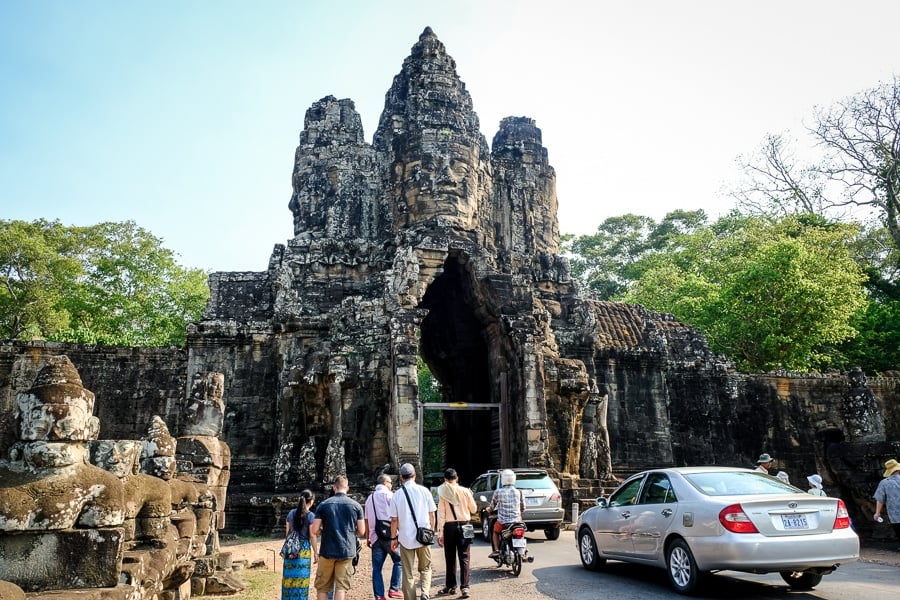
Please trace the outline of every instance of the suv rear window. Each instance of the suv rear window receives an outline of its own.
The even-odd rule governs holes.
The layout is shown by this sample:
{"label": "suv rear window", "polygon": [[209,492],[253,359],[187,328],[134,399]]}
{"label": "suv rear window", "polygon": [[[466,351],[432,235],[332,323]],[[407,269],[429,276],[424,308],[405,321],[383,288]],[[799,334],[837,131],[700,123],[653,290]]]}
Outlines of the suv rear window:
{"label": "suv rear window", "polygon": [[555,487],[555,485],[550,477],[545,473],[517,473],[516,478],[515,487],[529,489],[551,489]]}

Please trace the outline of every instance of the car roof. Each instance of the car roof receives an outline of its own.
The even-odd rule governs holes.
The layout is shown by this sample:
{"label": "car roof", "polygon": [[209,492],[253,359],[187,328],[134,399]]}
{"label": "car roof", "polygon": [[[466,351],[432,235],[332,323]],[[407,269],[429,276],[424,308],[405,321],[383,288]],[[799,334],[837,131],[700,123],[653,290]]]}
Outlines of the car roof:
{"label": "car roof", "polygon": [[[549,474],[545,469],[537,468],[510,468],[508,469],[516,473],[528,473]],[[481,475],[493,474],[497,474],[501,473],[504,469],[489,469]]]}
{"label": "car roof", "polygon": [[738,467],[720,466],[711,465],[707,466],[666,467],[646,469],[635,475],[650,472],[673,472],[681,474],[703,473],[726,472],[757,472],[753,469]]}

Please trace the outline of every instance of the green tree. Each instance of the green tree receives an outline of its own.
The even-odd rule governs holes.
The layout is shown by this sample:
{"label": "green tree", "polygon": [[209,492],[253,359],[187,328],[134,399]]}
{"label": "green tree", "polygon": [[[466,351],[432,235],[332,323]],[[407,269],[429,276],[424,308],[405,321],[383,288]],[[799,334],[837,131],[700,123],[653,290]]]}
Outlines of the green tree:
{"label": "green tree", "polygon": [[645,269],[648,259],[655,254],[675,247],[685,234],[693,232],[706,223],[706,215],[702,210],[694,211],[677,210],[670,213],[659,223],[648,217],[632,214],[611,217],[605,220],[592,235],[564,237],[563,252],[569,258],[573,276],[597,299],[611,300],[622,296]]}
{"label": "green tree", "polygon": [[82,265],[73,255],[73,244],[64,227],[60,223],[41,220],[32,222],[0,220],[0,272],[2,276],[0,287],[0,338],[13,339],[29,339],[33,337],[42,337],[45,332],[56,331],[68,325],[70,315],[61,302],[68,283],[75,282],[82,272]]}
{"label": "green tree", "polygon": [[655,254],[648,263],[648,267],[626,296],[626,300],[642,304],[653,310],[670,313],[705,332],[712,349],[732,358],[741,368],[749,370],[783,369],[804,371],[829,366],[833,358],[825,350],[855,336],[850,320],[865,304],[864,275],[848,250],[857,228],[849,225],[824,223],[821,219],[789,217],[775,220],[730,214],[706,229],[681,236],[678,248]]}
{"label": "green tree", "polygon": [[[185,325],[200,318],[208,297],[205,272],[195,269],[186,269],[177,264],[173,253],[162,246],[162,241],[132,222],[99,224],[87,227],[64,227],[58,222],[37,221],[32,223],[3,221],[1,231],[15,232],[19,239],[25,231],[32,239],[25,245],[42,251],[3,253],[0,259],[7,273],[14,273],[7,288],[33,290],[30,294],[6,295],[9,307],[3,314],[19,314],[18,319],[4,318],[2,335],[11,338],[34,337],[60,341],[109,345],[140,346],[180,345],[185,342]],[[43,311],[54,318],[34,314],[32,297],[42,298]],[[7,234],[13,244],[17,238]],[[48,272],[55,276],[41,275]]]}

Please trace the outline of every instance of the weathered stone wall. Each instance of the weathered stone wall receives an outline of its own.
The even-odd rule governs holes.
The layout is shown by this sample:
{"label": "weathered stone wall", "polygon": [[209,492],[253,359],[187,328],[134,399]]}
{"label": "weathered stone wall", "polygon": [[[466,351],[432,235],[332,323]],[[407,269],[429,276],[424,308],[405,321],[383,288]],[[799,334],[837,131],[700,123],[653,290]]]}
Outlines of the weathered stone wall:
{"label": "weathered stone wall", "polygon": [[[29,388],[39,370],[50,356],[64,353],[76,364],[85,386],[89,389],[96,390],[103,400],[96,405],[95,413],[101,423],[100,437],[108,439],[140,439],[152,415],[162,415],[173,424],[177,423],[187,390],[187,351],[183,348],[134,348],[91,346],[61,343],[5,341],[0,343],[0,423],[11,424],[16,392]],[[4,456],[15,438],[13,427],[0,427],[0,457]]]}

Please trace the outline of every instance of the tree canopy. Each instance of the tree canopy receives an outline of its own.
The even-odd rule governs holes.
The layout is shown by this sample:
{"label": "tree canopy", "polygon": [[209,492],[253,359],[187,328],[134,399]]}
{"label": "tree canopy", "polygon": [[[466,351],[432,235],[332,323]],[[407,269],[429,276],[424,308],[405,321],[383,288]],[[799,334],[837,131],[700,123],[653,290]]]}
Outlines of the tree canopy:
{"label": "tree canopy", "polygon": [[[855,336],[852,317],[865,306],[864,274],[849,250],[858,230],[852,225],[829,223],[814,217],[753,217],[734,212],[709,225],[704,225],[705,217],[678,211],[658,224],[647,218],[619,220],[641,226],[616,231],[629,239],[629,248],[640,250],[613,268],[603,255],[604,249],[620,247],[612,235],[601,244],[590,245],[596,236],[571,241],[570,252],[589,247],[600,253],[606,281],[615,280],[621,292],[609,298],[642,304],[653,310],[669,313],[704,332],[712,349],[733,359],[739,367],[748,370],[790,369],[803,371],[830,366],[834,360],[833,347]],[[592,256],[583,254],[573,257],[587,266],[580,273],[589,287],[598,270],[590,268]],[[672,222],[684,225],[673,228]]]}
{"label": "tree canopy", "polygon": [[207,275],[201,270],[184,268],[177,263],[173,252],[163,247],[161,240],[132,222],[108,222],[86,227],[67,227],[56,221],[0,221],[0,267],[4,283],[0,291],[0,337],[11,339],[35,339],[109,345],[140,346],[180,345],[185,342],[185,324],[199,319],[208,298]]}

